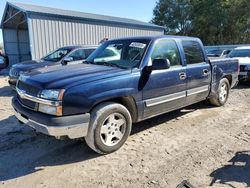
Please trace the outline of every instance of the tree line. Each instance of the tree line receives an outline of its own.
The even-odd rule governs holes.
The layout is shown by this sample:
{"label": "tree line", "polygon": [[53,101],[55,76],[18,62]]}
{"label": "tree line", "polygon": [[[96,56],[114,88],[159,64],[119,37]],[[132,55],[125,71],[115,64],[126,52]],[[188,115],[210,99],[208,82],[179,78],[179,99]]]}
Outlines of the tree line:
{"label": "tree line", "polygon": [[207,45],[230,44],[239,44],[250,43],[250,4],[249,0],[158,0],[155,7],[153,11],[153,18],[151,22],[158,25],[165,26],[165,34],[181,35],[194,36],[198,37]]}

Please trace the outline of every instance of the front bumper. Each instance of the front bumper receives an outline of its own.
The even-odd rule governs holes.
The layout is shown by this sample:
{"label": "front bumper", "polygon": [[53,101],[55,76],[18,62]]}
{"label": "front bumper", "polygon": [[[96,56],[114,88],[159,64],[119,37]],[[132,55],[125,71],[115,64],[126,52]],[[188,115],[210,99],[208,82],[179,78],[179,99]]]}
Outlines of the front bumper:
{"label": "front bumper", "polygon": [[30,110],[24,107],[19,103],[17,98],[13,98],[12,100],[12,104],[16,118],[34,129],[38,132],[48,135],[57,137],[61,137],[66,136],[72,139],[79,138],[87,136],[89,125],[90,115],[89,113],[81,114],[82,115],[65,116],[57,117]]}

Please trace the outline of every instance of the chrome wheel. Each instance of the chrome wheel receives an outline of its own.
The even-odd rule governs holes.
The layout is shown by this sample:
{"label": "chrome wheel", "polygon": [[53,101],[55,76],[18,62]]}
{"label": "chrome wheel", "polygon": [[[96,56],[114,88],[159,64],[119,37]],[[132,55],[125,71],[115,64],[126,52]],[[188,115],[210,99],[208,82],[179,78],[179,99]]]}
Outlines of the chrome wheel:
{"label": "chrome wheel", "polygon": [[226,87],[228,87],[226,83],[223,83],[221,86],[219,94],[219,98],[221,102],[224,102],[227,98],[228,92],[228,88]]}
{"label": "chrome wheel", "polygon": [[122,114],[118,113],[112,113],[105,119],[101,127],[100,133],[101,141],[107,146],[113,146],[120,142],[124,135],[126,130],[126,126],[127,126],[125,117]]}

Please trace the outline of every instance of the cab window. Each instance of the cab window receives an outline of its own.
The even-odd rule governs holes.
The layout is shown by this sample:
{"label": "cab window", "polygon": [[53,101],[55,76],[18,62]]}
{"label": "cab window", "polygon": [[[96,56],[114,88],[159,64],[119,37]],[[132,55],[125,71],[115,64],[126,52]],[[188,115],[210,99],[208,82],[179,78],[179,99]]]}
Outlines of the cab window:
{"label": "cab window", "polygon": [[186,61],[187,65],[200,63],[204,63],[205,61],[203,51],[201,46],[199,42],[195,41],[187,40],[183,40],[182,43],[186,59]]}
{"label": "cab window", "polygon": [[177,66],[181,65],[181,60],[179,52],[177,45],[175,41],[170,39],[165,39],[157,42],[152,53],[151,57],[152,63],[154,59],[168,59],[170,63],[170,66]]}

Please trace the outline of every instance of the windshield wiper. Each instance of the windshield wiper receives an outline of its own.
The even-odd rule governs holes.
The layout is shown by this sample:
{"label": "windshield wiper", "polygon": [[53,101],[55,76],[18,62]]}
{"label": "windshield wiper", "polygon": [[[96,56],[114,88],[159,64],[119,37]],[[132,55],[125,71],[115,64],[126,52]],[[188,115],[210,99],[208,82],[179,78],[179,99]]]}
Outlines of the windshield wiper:
{"label": "windshield wiper", "polygon": [[99,62],[95,64],[97,64],[99,63],[99,65],[101,65],[113,67],[117,67],[123,69],[124,69],[124,67],[113,63],[103,62]]}
{"label": "windshield wiper", "polygon": [[116,64],[114,64],[110,63],[109,65],[113,67],[117,67],[123,69],[124,69],[126,68],[120,65]]}
{"label": "windshield wiper", "polygon": [[85,60],[81,63],[90,64],[94,64],[94,63],[90,61]]}
{"label": "windshield wiper", "polygon": [[103,62],[97,62],[83,61],[83,63],[89,64],[100,65],[113,67],[117,67],[123,69],[124,69],[124,67],[119,65],[106,62],[102,61]]}

